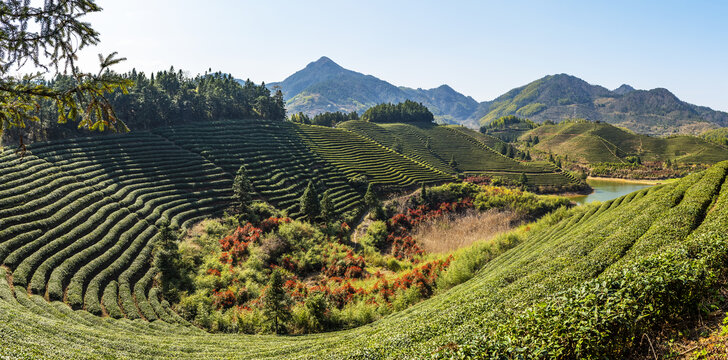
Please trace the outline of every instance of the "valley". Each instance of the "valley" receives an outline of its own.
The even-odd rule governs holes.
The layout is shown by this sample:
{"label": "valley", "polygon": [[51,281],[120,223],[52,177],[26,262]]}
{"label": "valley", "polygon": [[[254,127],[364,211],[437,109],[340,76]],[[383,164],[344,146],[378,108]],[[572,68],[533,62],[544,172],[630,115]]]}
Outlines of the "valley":
{"label": "valley", "polygon": [[728,353],[728,114],[724,99],[728,7],[716,2],[649,4],[637,2],[386,2],[273,3],[223,0],[213,2],[76,0],[21,1],[0,0],[0,359],[358,359],[518,359],[726,360]]}

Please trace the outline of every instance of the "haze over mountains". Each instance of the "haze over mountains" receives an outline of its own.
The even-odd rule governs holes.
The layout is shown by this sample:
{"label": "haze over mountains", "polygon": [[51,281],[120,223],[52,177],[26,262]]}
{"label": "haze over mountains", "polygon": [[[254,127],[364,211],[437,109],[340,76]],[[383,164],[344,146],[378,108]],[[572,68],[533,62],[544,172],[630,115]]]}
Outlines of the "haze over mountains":
{"label": "haze over mountains", "polygon": [[475,127],[502,116],[515,115],[528,118],[536,122],[553,121],[576,117],[607,122],[644,134],[661,135],[676,133],[699,133],[709,129],[728,126],[728,113],[683,102],[666,89],[638,90],[626,84],[612,90],[596,85],[592,85],[581,79],[567,74],[549,75],[523,86],[513,89],[491,101],[478,102],[470,96],[463,95],[446,85],[431,89],[399,87],[371,75],[367,75],[343,68],[327,57],[323,57],[282,81],[268,84],[269,88],[281,87],[289,114],[300,112],[310,115],[328,111],[362,112],[373,105],[389,102],[396,103],[407,99],[423,103],[431,110],[439,122],[459,124]]}

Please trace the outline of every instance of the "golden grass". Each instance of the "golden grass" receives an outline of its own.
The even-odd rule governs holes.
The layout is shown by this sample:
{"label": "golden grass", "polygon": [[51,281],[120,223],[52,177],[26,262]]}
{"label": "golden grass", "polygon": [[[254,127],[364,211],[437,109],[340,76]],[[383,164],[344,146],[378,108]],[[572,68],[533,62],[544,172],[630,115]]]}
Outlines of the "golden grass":
{"label": "golden grass", "polygon": [[605,177],[595,177],[589,176],[587,180],[592,180],[607,181],[619,183],[633,183],[637,184],[658,185],[673,182],[680,179],[649,180],[639,179],[628,179]]}
{"label": "golden grass", "polygon": [[520,223],[520,217],[511,211],[500,211],[493,209],[484,212],[470,211],[464,215],[455,217],[448,217],[423,224],[413,230],[412,236],[427,253],[447,253],[483,240],[487,240],[498,234],[511,230]]}

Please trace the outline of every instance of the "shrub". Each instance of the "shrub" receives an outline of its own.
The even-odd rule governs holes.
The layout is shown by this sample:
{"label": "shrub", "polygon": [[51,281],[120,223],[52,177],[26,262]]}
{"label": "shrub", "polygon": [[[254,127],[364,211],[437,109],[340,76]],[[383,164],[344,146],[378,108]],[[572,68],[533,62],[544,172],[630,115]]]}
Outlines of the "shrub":
{"label": "shrub", "polygon": [[388,234],[387,223],[384,221],[373,221],[369,226],[365,235],[361,240],[362,244],[373,247],[377,248],[381,248],[385,243]]}

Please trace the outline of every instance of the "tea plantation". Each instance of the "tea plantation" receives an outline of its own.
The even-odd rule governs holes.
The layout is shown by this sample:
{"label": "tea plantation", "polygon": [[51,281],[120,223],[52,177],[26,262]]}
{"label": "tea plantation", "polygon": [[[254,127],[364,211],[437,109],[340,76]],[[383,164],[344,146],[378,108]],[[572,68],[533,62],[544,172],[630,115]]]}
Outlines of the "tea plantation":
{"label": "tea plantation", "polygon": [[551,152],[590,163],[604,162],[623,163],[626,156],[639,156],[642,161],[669,161],[686,164],[712,164],[724,160],[728,154],[728,150],[721,146],[710,142],[702,138],[688,135],[675,135],[668,137],[658,137],[636,134],[624,129],[609,124],[584,121],[564,121],[557,124],[540,126],[521,136],[521,140],[525,140],[530,137],[538,137],[541,141],[534,147],[540,151]]}
{"label": "tea plantation", "polygon": [[[364,153],[351,154],[342,149],[336,153],[352,160],[372,163],[369,167],[339,169],[308,149],[294,124],[285,122],[240,120],[159,129],[152,132],[137,132],[123,136],[84,138],[31,145],[22,158],[11,151],[3,151],[0,161],[0,263],[12,271],[12,283],[17,291],[38,295],[52,301],[62,301],[76,309],[83,309],[92,314],[119,318],[180,321],[158,297],[152,283],[155,272],[150,261],[160,219],[168,218],[174,227],[185,227],[199,219],[221,213],[230,206],[232,179],[239,166],[245,164],[258,196],[295,217],[300,217],[298,201],[308,181],[312,180],[321,191],[328,190],[337,212],[351,218],[361,211],[362,195],[348,183],[348,178],[364,173],[371,176],[372,181],[400,185],[443,182],[454,178],[374,145]],[[323,129],[314,129],[309,134],[326,133]],[[388,158],[387,163],[377,163],[382,158]]]}
{"label": "tea plantation", "polygon": [[[88,138],[33,145],[23,159],[6,150],[0,158],[0,358],[313,358],[421,358],[425,357],[528,358],[621,358],[640,350],[640,338],[667,321],[690,319],[724,281],[728,259],[728,161],[678,181],[633,193],[615,200],[558,211],[494,240],[513,248],[490,260],[488,247],[477,244],[459,253],[443,276],[458,276],[458,272],[480,269],[471,280],[374,323],[346,331],[294,337],[210,334],[184,323],[159,296],[150,259],[159,220],[164,217],[183,227],[198,218],[222,212],[229,203],[232,175],[242,161],[249,170],[258,196],[296,215],[296,195],[308,179],[336,193],[336,207],[347,212],[363,200],[346,179],[363,174],[374,183],[404,185],[452,179],[424,156],[402,155],[367,137],[345,130],[260,121],[230,121],[141,132],[120,137]],[[463,134],[445,127],[432,130],[458,140]],[[417,130],[391,125],[400,134],[422,135]],[[469,149],[491,150],[478,141],[466,140]],[[432,132],[431,148],[439,147]]]}
{"label": "tea plantation", "polygon": [[[379,144],[395,150],[404,155],[442,171],[450,173],[460,172],[491,175],[515,179],[522,173],[527,174],[529,185],[563,185],[579,181],[548,163],[521,162],[507,157],[493,150],[496,145],[503,142],[497,139],[460,126],[413,125],[409,124],[378,124],[362,121],[349,121],[339,125],[340,128],[354,132]],[[450,160],[456,161],[456,169],[449,165]]]}

